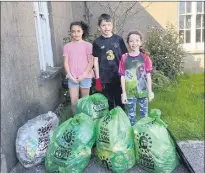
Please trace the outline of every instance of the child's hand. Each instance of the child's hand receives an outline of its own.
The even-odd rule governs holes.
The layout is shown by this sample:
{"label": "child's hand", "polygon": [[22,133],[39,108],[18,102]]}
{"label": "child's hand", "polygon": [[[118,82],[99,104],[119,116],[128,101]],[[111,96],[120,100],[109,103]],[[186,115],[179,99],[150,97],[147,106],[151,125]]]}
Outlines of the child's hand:
{"label": "child's hand", "polygon": [[126,93],[122,93],[121,96],[121,100],[123,104],[127,104],[128,102],[127,98],[127,94]]}
{"label": "child's hand", "polygon": [[79,83],[76,78],[75,78],[69,73],[65,76],[72,81],[74,83]]}
{"label": "child's hand", "polygon": [[149,102],[151,102],[154,98],[154,94],[155,93],[151,92],[149,94]]}
{"label": "child's hand", "polygon": [[82,75],[77,78],[78,83],[84,80],[86,77],[85,75]]}

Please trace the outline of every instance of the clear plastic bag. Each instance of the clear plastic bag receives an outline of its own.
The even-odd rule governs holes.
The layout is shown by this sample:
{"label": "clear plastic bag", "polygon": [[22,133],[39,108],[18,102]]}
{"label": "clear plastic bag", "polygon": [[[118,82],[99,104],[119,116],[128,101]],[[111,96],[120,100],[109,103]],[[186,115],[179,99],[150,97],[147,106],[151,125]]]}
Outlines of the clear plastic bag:
{"label": "clear plastic bag", "polygon": [[59,124],[59,120],[56,114],[50,111],[48,113],[44,114],[42,114],[28,121],[28,122],[18,129],[16,140],[16,151],[17,157],[23,166],[27,168],[31,167],[40,163],[44,160],[45,156],[51,136],[52,136],[53,132]]}

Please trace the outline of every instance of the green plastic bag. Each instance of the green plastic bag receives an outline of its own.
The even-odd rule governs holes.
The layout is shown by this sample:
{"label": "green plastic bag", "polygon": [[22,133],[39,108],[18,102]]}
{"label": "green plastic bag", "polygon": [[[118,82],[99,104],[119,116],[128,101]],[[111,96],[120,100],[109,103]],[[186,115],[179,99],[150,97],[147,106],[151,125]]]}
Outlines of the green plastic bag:
{"label": "green plastic bag", "polygon": [[110,111],[110,113],[100,119],[98,125],[97,123],[96,132],[96,153],[101,163],[102,164],[107,167],[107,168],[119,173],[125,172],[132,167],[135,163],[135,155],[134,146],[133,131],[132,129],[128,118],[124,111],[119,107],[116,107]]}
{"label": "green plastic bag", "polygon": [[174,143],[167,131],[167,125],[160,119],[161,113],[162,112],[158,109],[152,109],[150,112],[149,117],[146,117],[139,120],[133,127],[134,131],[135,148],[136,154],[136,161],[139,165],[141,167],[147,171],[149,172],[160,173],[171,173],[177,167],[179,162]]}
{"label": "green plastic bag", "polygon": [[81,113],[76,115],[72,118],[66,121],[59,126],[54,132],[49,144],[48,149],[46,156],[45,162],[46,170],[50,173],[81,173],[86,166],[87,166],[90,159],[91,153],[91,149],[95,141],[94,123],[91,117],[83,113]]}
{"label": "green plastic bag", "polygon": [[78,100],[76,106],[76,111],[77,113],[81,113],[81,112],[86,114],[92,117],[95,123],[96,124],[100,118],[108,114],[109,110],[109,107],[107,99],[105,96],[99,93],[97,93],[92,95],[84,97]]}

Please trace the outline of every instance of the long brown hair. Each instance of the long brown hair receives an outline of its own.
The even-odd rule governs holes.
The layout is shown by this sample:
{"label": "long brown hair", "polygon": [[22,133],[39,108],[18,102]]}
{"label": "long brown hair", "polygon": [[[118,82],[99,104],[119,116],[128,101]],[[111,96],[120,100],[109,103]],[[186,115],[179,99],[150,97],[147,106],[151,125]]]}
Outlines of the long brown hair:
{"label": "long brown hair", "polygon": [[[127,44],[129,42],[130,36],[130,35],[134,34],[139,36],[141,41],[143,42],[143,36],[141,32],[137,30],[136,31],[132,31],[128,33],[127,40]],[[150,55],[149,51],[141,46],[140,45],[140,50],[139,48],[140,52],[141,52],[149,56],[150,56]]]}

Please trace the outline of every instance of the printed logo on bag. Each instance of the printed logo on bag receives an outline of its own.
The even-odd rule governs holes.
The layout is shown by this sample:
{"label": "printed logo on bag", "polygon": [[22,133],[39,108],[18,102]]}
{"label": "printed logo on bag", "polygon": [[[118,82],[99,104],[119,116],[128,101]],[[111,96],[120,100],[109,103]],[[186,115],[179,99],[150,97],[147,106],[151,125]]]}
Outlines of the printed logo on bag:
{"label": "printed logo on bag", "polygon": [[100,128],[100,132],[98,140],[99,142],[103,142],[109,144],[110,142],[110,137],[108,128],[106,127],[101,126]]}
{"label": "printed logo on bag", "polygon": [[67,130],[63,133],[62,138],[65,142],[63,143],[64,145],[64,147],[69,148],[71,148],[73,143],[74,143],[76,135],[76,132],[72,130],[68,131],[70,130]]}
{"label": "printed logo on bag", "polygon": [[42,127],[37,130],[38,136],[39,134],[38,141],[38,148],[36,152],[38,154],[43,153],[41,152],[45,153],[48,147],[49,141],[50,141],[49,137],[49,133],[53,126],[51,121],[50,123],[46,124]]}
{"label": "printed logo on bag", "polygon": [[60,171],[55,171],[52,173],[60,173]]}
{"label": "printed logo on bag", "polygon": [[151,152],[150,151],[150,150],[152,146],[152,142],[151,138],[148,134],[143,132],[144,133],[139,133],[139,135],[136,135],[137,140],[139,145],[139,159],[140,157],[139,163],[145,167],[150,168],[148,169],[153,169],[154,171],[154,159]]}
{"label": "printed logo on bag", "polygon": [[58,147],[55,152],[54,155],[57,158],[63,160],[67,160],[67,158],[71,155],[72,151],[72,144],[74,143],[75,139],[76,132],[72,130],[66,130],[63,134],[60,141],[61,145],[63,145],[64,148],[62,148]]}
{"label": "printed logo on bag", "polygon": [[42,152],[43,151],[45,151],[45,153],[48,147],[49,141],[50,141],[49,136],[45,136],[47,137],[43,137],[39,138],[38,143],[38,150]]}
{"label": "printed logo on bag", "polygon": [[100,112],[105,110],[105,104],[100,102],[94,102],[93,105],[94,103],[93,108],[93,110],[96,112]]}
{"label": "printed logo on bag", "polygon": [[111,120],[111,116],[109,115],[108,115],[104,117],[103,118],[102,126],[100,126],[100,131],[98,140],[99,142],[103,142],[109,144],[110,144],[110,137],[108,128],[108,124]]}
{"label": "printed logo on bag", "polygon": [[43,136],[48,135],[48,134],[52,128],[52,123],[49,123],[44,126],[38,129],[38,134],[39,136]]}
{"label": "printed logo on bag", "polygon": [[102,165],[108,169],[111,169],[112,168],[112,164],[109,158],[108,158],[104,156],[99,156],[101,161],[102,161]]}
{"label": "printed logo on bag", "polygon": [[55,151],[54,153],[54,157],[55,157],[61,160],[67,160],[67,159],[71,154],[71,149],[70,148],[68,149],[58,147]]}
{"label": "printed logo on bag", "polygon": [[103,125],[103,126],[107,126],[108,124],[112,119],[110,115],[106,115],[108,116],[103,117],[103,123],[102,121]]}

